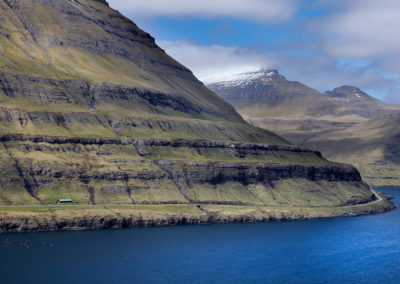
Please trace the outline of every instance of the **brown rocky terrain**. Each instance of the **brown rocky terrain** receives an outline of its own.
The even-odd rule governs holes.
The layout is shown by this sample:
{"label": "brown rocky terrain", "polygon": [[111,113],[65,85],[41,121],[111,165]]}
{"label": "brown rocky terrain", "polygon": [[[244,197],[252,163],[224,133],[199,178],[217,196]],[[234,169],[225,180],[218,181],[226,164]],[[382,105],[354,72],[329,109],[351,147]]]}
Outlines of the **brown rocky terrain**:
{"label": "brown rocky terrain", "polygon": [[295,144],[319,150],[329,159],[337,162],[353,164],[360,170],[363,178],[367,183],[377,186],[391,186],[400,184],[398,154],[398,123],[400,112],[400,106],[375,99],[358,88],[350,86],[343,86],[328,92],[321,93],[299,82],[290,81],[274,70],[261,70],[261,71],[241,74],[234,80],[210,84],[209,88],[231,103],[245,119],[254,125],[273,131]]}

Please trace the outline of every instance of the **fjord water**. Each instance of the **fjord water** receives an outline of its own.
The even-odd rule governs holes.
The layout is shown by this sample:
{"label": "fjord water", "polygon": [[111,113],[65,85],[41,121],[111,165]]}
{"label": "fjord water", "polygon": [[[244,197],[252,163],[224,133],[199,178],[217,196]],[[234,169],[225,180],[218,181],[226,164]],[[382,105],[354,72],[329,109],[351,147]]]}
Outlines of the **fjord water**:
{"label": "fjord water", "polygon": [[[382,214],[362,217],[248,224],[223,224],[93,231],[9,234],[0,236],[0,283],[7,283],[257,283],[400,283],[400,210]],[[394,201],[398,203],[400,199],[400,188],[380,190],[396,197]]]}

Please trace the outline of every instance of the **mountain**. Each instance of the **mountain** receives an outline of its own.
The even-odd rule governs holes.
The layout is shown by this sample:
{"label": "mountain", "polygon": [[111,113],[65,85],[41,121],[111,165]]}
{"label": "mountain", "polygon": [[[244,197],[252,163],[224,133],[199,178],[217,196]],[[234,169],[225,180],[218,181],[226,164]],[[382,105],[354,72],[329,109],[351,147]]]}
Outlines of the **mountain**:
{"label": "mountain", "polygon": [[289,81],[275,70],[267,70],[263,69],[258,71],[239,74],[226,81],[213,83],[208,85],[210,89],[232,104],[244,116],[250,115],[255,118],[264,118],[267,111],[271,117],[275,117],[300,116],[304,117],[327,116],[340,116],[351,114],[340,107],[343,105],[327,96],[322,96],[319,92],[299,82]]}
{"label": "mountain", "polygon": [[212,90],[232,104],[245,119],[254,125],[274,131],[295,144],[320,150],[328,158],[338,162],[354,164],[359,168],[364,179],[369,183],[376,185],[397,185],[399,181],[397,173],[398,163],[392,163],[394,153],[389,149],[397,149],[393,141],[397,141],[397,130],[396,125],[400,112],[400,106],[383,102],[370,96],[358,88],[350,86],[343,86],[328,92],[321,93],[298,82],[289,81],[275,70],[259,70],[259,71],[235,75],[231,79],[220,82],[214,82],[207,86]]}
{"label": "mountain", "polygon": [[[102,0],[0,0],[0,205],[25,206],[0,209],[0,232],[50,230],[85,228],[105,228],[188,223],[282,219],[298,219],[315,217],[342,216],[386,211],[394,207],[385,199],[375,203],[376,196],[362,180],[356,168],[328,161],[318,152],[292,145],[278,135],[246,123],[233,107],[213,93],[194,77],[192,72],[167,55],[155,42],[153,38]],[[77,207],[46,207],[70,198]],[[44,205],[35,208],[28,205]]]}
{"label": "mountain", "polygon": [[358,88],[351,86],[341,86],[331,91],[325,92],[326,95],[338,102],[355,114],[369,119],[381,119],[400,113],[400,106],[398,105],[391,104],[381,101],[370,96]]}
{"label": "mountain", "polygon": [[[3,123],[3,133],[15,132],[23,134],[80,136],[118,136],[118,132],[129,137],[143,138],[168,137],[192,138],[198,133],[201,138],[244,141],[257,140],[284,143],[281,139],[269,133],[247,128],[240,117],[232,107],[211,92],[198,81],[189,70],[168,56],[155,43],[154,39],[129,20],[110,8],[104,1],[52,1],[48,0],[28,1],[0,1],[1,28],[0,81],[3,108],[0,111],[2,116],[12,118],[7,127]],[[52,127],[59,117],[64,127]],[[143,130],[139,133],[132,130],[133,123]],[[168,133],[164,132],[162,122],[167,123]],[[52,104],[51,113],[49,108],[43,104]],[[25,114],[35,112],[34,118]]]}
{"label": "mountain", "polygon": [[343,116],[348,121],[360,121],[368,119],[375,119],[384,118],[400,112],[400,106],[383,102],[372,97],[355,87],[349,86],[343,86],[327,92],[321,93],[297,81],[289,81],[276,70],[260,69],[262,70],[238,74],[219,82],[214,82],[207,85],[210,89],[229,102],[245,116],[251,114],[251,118],[266,118],[265,113],[268,112],[270,118],[275,117],[313,119],[317,118],[341,121]]}

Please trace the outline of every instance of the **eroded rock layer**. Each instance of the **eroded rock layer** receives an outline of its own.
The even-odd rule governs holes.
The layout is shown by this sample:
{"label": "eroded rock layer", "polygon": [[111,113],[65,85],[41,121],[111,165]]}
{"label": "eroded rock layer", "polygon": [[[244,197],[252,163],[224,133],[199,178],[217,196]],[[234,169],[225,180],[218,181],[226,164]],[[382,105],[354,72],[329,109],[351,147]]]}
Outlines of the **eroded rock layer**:
{"label": "eroded rock layer", "polygon": [[[17,204],[55,204],[59,198],[72,198],[75,204],[136,204],[179,203],[277,205],[315,206],[319,205],[336,206],[354,203],[364,203],[374,200],[374,196],[361,179],[357,169],[347,165],[333,164],[323,158],[320,153],[289,145],[243,144],[209,141],[193,141],[137,140],[110,138],[99,139],[55,137],[29,137],[18,135],[0,137],[2,144],[1,150],[2,166],[0,202],[6,205]],[[20,197],[18,201],[13,200],[15,195]]]}

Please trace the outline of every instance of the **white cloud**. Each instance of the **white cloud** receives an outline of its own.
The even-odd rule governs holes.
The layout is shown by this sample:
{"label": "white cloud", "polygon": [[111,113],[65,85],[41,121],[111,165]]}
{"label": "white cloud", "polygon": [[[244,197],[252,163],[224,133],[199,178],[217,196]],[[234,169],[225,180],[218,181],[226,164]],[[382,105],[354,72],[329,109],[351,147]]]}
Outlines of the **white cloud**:
{"label": "white cloud", "polygon": [[142,17],[171,16],[194,16],[203,18],[208,17],[224,16],[259,21],[280,21],[289,19],[296,12],[298,0],[208,0],[120,0],[108,0],[110,6],[126,14]]}
{"label": "white cloud", "polygon": [[[322,91],[346,84],[359,87],[367,91],[370,90],[384,98],[393,102],[400,102],[400,38],[397,33],[400,28],[400,0],[339,0],[335,1],[321,0],[313,1],[312,5],[321,7],[327,6],[331,14],[295,22],[290,20],[300,6],[300,0],[169,0],[108,0],[111,6],[130,16],[134,20],[160,16],[173,17],[192,16],[200,18],[227,17],[239,18],[259,22],[287,21],[287,23],[295,23],[300,32],[312,34],[313,41],[289,43],[269,52],[252,48],[216,45],[206,46],[187,41],[168,42],[164,41],[158,42],[170,55],[192,70],[199,79],[207,83],[238,73],[255,70],[262,67],[279,69],[288,79],[297,80]],[[338,66],[338,61],[358,62],[370,62],[365,66]]]}
{"label": "white cloud", "polygon": [[368,66],[353,70],[339,70],[342,74],[331,69],[327,70],[333,76],[326,76],[326,82],[340,80],[345,84],[350,81],[354,84],[366,90],[374,90],[375,94],[381,94],[380,98],[393,102],[400,103],[400,37],[398,36],[400,28],[400,1],[396,0],[340,0],[329,2],[325,0],[319,0],[319,4],[333,6],[334,13],[330,15],[321,17],[311,21],[309,30],[318,37],[318,50],[335,59],[344,58],[350,61],[356,59],[366,60],[372,63]]}
{"label": "white cloud", "polygon": [[257,70],[265,66],[276,66],[276,62],[275,58],[251,48],[227,47],[218,45],[206,46],[198,45],[191,42],[182,41],[174,42],[162,41],[158,43],[168,54],[181,63],[191,69],[200,80],[207,83],[215,82],[234,74]]}
{"label": "white cloud", "polygon": [[398,36],[400,27],[400,1],[396,0],[353,0],[351,1],[339,0],[334,2],[338,11],[332,15],[321,18],[313,23],[311,30],[318,33],[323,40],[324,47],[331,55],[355,58],[362,58],[374,56],[380,56],[388,54],[397,53],[400,49],[400,37]]}
{"label": "white cloud", "polygon": [[[290,80],[294,80],[299,81],[322,92],[343,85],[353,85],[361,88],[366,91],[371,90],[386,90],[393,87],[396,83],[396,78],[385,78],[380,72],[366,71],[362,68],[353,67],[347,68],[336,68],[336,61],[334,57],[330,57],[323,54],[301,55],[285,55],[278,52],[270,53],[266,53],[260,50],[254,48],[230,47],[215,45],[210,46],[198,45],[192,42],[182,41],[174,42],[162,41],[157,43],[171,56],[193,71],[198,78],[205,83],[211,83],[225,80],[233,75],[263,68],[279,69],[281,74],[285,76]],[[396,102],[396,97],[392,91],[391,96],[386,98],[392,102]],[[382,92],[381,99],[385,98],[385,92]]]}

